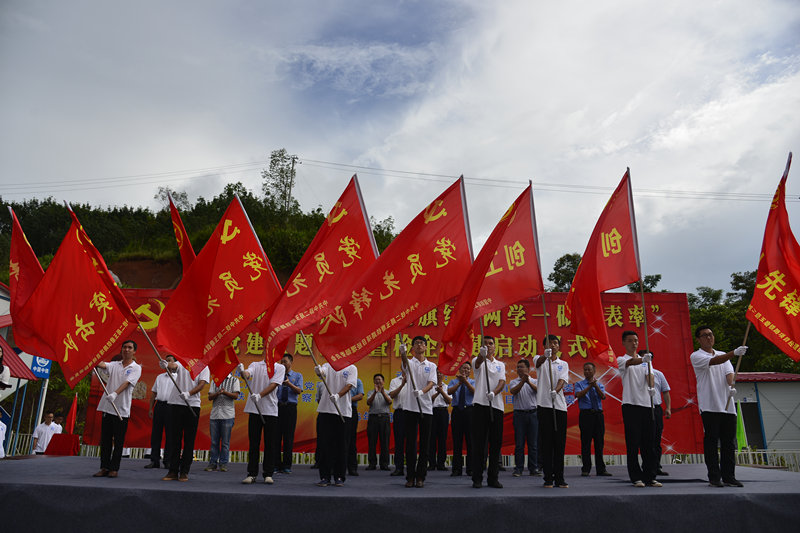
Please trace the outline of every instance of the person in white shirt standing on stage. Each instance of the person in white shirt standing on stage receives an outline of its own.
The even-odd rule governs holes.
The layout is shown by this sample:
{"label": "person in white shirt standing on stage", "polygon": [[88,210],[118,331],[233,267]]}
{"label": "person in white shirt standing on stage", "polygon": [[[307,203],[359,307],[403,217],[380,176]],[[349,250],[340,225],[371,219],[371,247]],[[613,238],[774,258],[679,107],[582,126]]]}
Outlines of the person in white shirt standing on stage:
{"label": "person in white shirt standing on stage", "polygon": [[168,398],[169,418],[167,426],[171,436],[170,445],[169,472],[161,479],[165,481],[176,480],[184,482],[189,480],[188,475],[193,461],[194,445],[199,423],[201,400],[201,392],[210,380],[210,373],[208,367],[204,368],[193,380],[189,371],[178,362],[169,363],[162,359],[159,364],[164,368],[171,366],[175,369],[175,383]]}
{"label": "person in white shirt standing on stage", "polygon": [[700,326],[694,332],[701,348],[691,354],[690,359],[696,376],[698,404],[704,428],[704,455],[710,485],[717,487],[729,486],[736,487],[744,486],[735,478],[736,450],[736,408],[733,399],[737,390],[733,389],[734,379],[734,368],[730,361],[735,356],[743,356],[748,349],[744,345],[726,353],[714,349],[715,337],[709,326]]}
{"label": "person in white shirt standing on stage", "polygon": [[428,453],[432,418],[432,404],[430,391],[436,385],[437,366],[426,359],[427,341],[423,336],[417,336],[412,339],[411,353],[413,358],[408,359],[409,369],[409,377],[400,393],[404,412],[406,455],[407,468],[405,485],[408,489],[412,487],[423,488],[427,473]]}
{"label": "person in white shirt standing on stage", "polygon": [[338,371],[334,370],[328,363],[315,367],[315,373],[326,381],[327,388],[323,387],[318,407],[318,429],[319,443],[317,451],[320,480],[317,485],[323,487],[330,486],[332,474],[335,487],[340,487],[344,486],[346,475],[347,449],[346,442],[346,420],[352,416],[352,404],[349,393],[357,384],[358,377],[355,365],[350,365]]}
{"label": "person in white shirt standing on stage", "polygon": [[493,336],[483,336],[483,343],[478,356],[471,361],[475,371],[475,381],[471,424],[472,438],[472,454],[473,458],[472,471],[473,488],[481,488],[486,459],[488,441],[488,456],[487,485],[493,488],[504,488],[499,481],[500,458],[503,435],[503,426],[504,408],[502,392],[505,387],[505,365],[494,357],[496,347]]}
{"label": "person in white shirt standing on stage", "polygon": [[279,363],[274,365],[272,376],[269,375],[265,354],[265,360],[251,363],[245,371],[241,362],[238,368],[249,384],[250,394],[245,404],[244,412],[249,414],[248,425],[249,449],[248,458],[247,475],[241,483],[248,484],[255,483],[258,476],[259,456],[261,441],[263,434],[264,448],[262,470],[265,484],[274,484],[273,477],[275,466],[279,411],[278,407],[277,390],[285,380],[286,367]]}
{"label": "person in white shirt standing on stage", "polygon": [[209,464],[204,470],[209,471],[214,471],[218,469],[223,472],[227,471],[227,465],[229,461],[231,434],[235,419],[235,401],[239,398],[240,386],[239,379],[230,372],[218,387],[212,380],[208,394],[208,399],[213,402],[210,417],[210,437],[211,443]]}
{"label": "person in white shirt standing on stage", "polygon": [[98,403],[97,411],[102,412],[100,453],[101,459],[101,468],[93,477],[117,477],[121,461],[125,437],[129,420],[133,388],[141,377],[142,368],[134,359],[137,348],[136,342],[127,339],[121,346],[121,361],[100,362],[97,367],[106,371],[108,378],[106,389],[109,393],[103,395]]}
{"label": "person in white shirt standing on stage", "polygon": [[542,462],[544,482],[544,488],[553,488],[554,484],[561,488],[568,488],[564,475],[564,459],[566,442],[567,408],[563,390],[569,379],[569,365],[560,359],[560,339],[554,335],[547,335],[543,341],[544,354],[535,356],[533,361],[537,371],[537,405],[539,428],[541,439],[541,448],[539,452]]}
{"label": "person in white shirt standing on stage", "polygon": [[[174,387],[167,370],[157,376],[152,387],[149,408],[149,416],[152,420],[150,462],[143,467],[147,469],[159,468],[161,461],[161,450],[162,438],[164,441],[164,448],[163,463],[165,468],[169,469],[170,443],[171,436],[167,430],[167,420],[169,408],[167,402],[171,391]],[[170,354],[164,358],[169,362],[174,362],[175,358]]]}

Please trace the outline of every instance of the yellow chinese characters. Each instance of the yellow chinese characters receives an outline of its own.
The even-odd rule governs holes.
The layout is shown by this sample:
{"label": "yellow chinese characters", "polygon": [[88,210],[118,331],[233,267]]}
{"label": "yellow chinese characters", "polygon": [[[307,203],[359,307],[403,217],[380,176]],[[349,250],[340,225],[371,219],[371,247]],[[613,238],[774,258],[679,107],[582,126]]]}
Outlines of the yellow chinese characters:
{"label": "yellow chinese characters", "polygon": [[333,273],[330,269],[329,263],[326,260],[324,252],[320,252],[315,255],[314,258],[316,262],[316,268],[319,275],[318,282],[321,283],[325,275],[333,275]]}
{"label": "yellow chinese characters", "polygon": [[385,294],[380,292],[380,299],[384,300],[392,296],[395,290],[400,290],[399,281],[396,280],[393,272],[386,271],[383,277],[384,284],[389,292]]}
{"label": "yellow chinese characters", "polygon": [[231,300],[234,298],[235,291],[243,289],[233,277],[230,270],[219,275],[219,279],[223,281],[226,289],[230,292],[229,296]]}
{"label": "yellow chinese characters", "polygon": [[434,248],[434,252],[439,253],[444,262],[440,264],[437,260],[436,267],[437,269],[446,266],[450,260],[456,260],[453,254],[456,248],[450,239],[446,237],[443,237],[436,242],[436,247]]}
{"label": "yellow chinese characters", "polygon": [[346,255],[349,262],[343,261],[342,266],[346,268],[354,264],[355,260],[361,258],[358,254],[360,246],[351,236],[346,236],[339,240],[340,246],[338,247],[338,251],[342,252]]}
{"label": "yellow chinese characters", "polygon": [[252,274],[250,278],[252,282],[260,278],[262,272],[267,270],[263,265],[263,259],[253,252],[249,252],[243,255],[243,267],[247,267],[252,268],[254,272],[254,277]]}
{"label": "yellow chinese characters", "polygon": [[601,243],[603,255],[605,257],[609,257],[612,255],[620,253],[622,249],[622,243],[621,245],[622,236],[616,228],[612,228],[611,232],[605,233],[601,233]]}
{"label": "yellow chinese characters", "polygon": [[362,288],[361,292],[353,291],[351,294],[352,298],[350,303],[353,307],[353,311],[363,320],[362,312],[363,312],[365,308],[369,308],[372,300],[371,297],[372,293],[365,288]]}
{"label": "yellow chinese characters", "polygon": [[411,283],[414,284],[416,279],[418,275],[424,276],[428,275],[423,271],[423,267],[421,263],[419,254],[410,254],[407,258],[409,262],[409,267],[412,277]]}

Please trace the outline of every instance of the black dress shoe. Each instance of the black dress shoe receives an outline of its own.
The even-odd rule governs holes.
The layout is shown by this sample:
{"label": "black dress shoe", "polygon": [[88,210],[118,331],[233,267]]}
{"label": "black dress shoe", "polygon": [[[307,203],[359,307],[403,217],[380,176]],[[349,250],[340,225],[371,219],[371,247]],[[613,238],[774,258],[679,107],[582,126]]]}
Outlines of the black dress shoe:
{"label": "black dress shoe", "polygon": [[370,465],[366,467],[367,472],[368,471],[373,471],[377,469],[376,465]]}
{"label": "black dress shoe", "polygon": [[731,487],[743,487],[743,483],[734,478],[729,479],[723,480],[724,485]]}
{"label": "black dress shoe", "polygon": [[392,476],[403,476],[404,474],[404,470],[400,469],[396,469],[389,475]]}
{"label": "black dress shoe", "polygon": [[670,475],[666,472],[660,469],[659,469],[657,473],[657,476],[668,476]]}
{"label": "black dress shoe", "polygon": [[454,470],[455,471],[452,471],[450,475],[451,477],[455,477],[462,476],[462,473],[463,472]]}
{"label": "black dress shoe", "polygon": [[724,486],[721,480],[711,480],[710,478],[709,483],[710,486],[718,487],[722,487]]}
{"label": "black dress shoe", "polygon": [[348,473],[348,475],[353,476],[359,476],[357,470],[349,470]]}
{"label": "black dress shoe", "polygon": [[144,466],[145,469],[148,469],[159,468],[159,464],[154,462],[152,462]]}
{"label": "black dress shoe", "polygon": [[482,488],[482,483],[480,482],[474,481],[472,485],[473,488],[477,488],[478,489]]}
{"label": "black dress shoe", "polygon": [[492,488],[496,488],[500,489],[504,487],[503,486],[498,480],[487,481],[487,485]]}

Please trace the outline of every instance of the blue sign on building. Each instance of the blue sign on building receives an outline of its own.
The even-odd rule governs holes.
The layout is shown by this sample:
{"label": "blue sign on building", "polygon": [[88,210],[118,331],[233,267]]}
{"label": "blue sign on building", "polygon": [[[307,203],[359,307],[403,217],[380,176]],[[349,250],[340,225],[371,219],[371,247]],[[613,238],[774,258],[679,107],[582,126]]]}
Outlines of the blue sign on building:
{"label": "blue sign on building", "polygon": [[48,359],[40,357],[34,357],[31,362],[31,370],[34,375],[38,378],[49,378],[52,361]]}

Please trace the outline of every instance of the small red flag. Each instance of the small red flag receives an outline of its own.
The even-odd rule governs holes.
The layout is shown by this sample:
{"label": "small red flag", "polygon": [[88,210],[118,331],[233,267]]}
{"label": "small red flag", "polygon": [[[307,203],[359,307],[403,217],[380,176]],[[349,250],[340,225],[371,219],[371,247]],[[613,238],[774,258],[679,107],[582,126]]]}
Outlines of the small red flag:
{"label": "small red flag", "polygon": [[538,242],[533,202],[532,186],[530,185],[507,210],[495,228],[472,266],[462,291],[458,298],[452,318],[444,335],[445,348],[438,366],[445,375],[455,375],[463,362],[472,356],[473,343],[472,332],[468,330],[469,324],[485,314],[507,306],[523,299],[538,296],[544,292],[538,252]]}
{"label": "small red flag", "polygon": [[183,272],[186,273],[196,256],[180,216],[180,214],[173,202],[171,195],[168,195],[173,228],[176,239],[179,249],[182,264]]}
{"label": "small red flag", "polygon": [[270,306],[281,292],[281,287],[245,212],[240,200],[237,196],[231,203],[209,240],[182,279],[162,313],[158,330],[158,342],[190,369],[194,377],[218,355],[222,354],[238,334]]}
{"label": "small red flag", "polygon": [[595,227],[572,283],[565,305],[565,314],[571,321],[570,331],[584,337],[588,345],[588,351],[595,357],[607,357],[611,364],[615,361],[608,337],[601,299],[601,292],[634,282],[640,278],[630,175],[628,169],[608,202]]}
{"label": "small red flag", "polygon": [[77,414],[77,394],[76,392],[66,419],[64,427],[64,433],[70,434],[74,434],[74,430],[76,422]]}
{"label": "small red flag", "polygon": [[377,260],[357,282],[349,284],[346,297],[332,304],[332,312],[324,320],[314,338],[316,346],[325,356],[333,368],[339,370],[367,355],[371,350],[425,312],[456,295],[461,289],[470,267],[472,256],[468,230],[463,181],[463,177],[451,186],[412,220]]}
{"label": "small red flag", "polygon": [[756,279],[756,286],[746,316],[767,339],[795,361],[800,361],[800,289],[800,246],[792,233],[785,204],[785,186],[791,163],[792,154],[790,152],[784,173],[774,196],[767,220]]}

